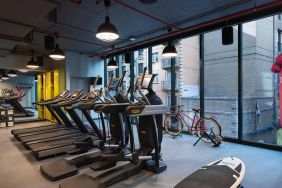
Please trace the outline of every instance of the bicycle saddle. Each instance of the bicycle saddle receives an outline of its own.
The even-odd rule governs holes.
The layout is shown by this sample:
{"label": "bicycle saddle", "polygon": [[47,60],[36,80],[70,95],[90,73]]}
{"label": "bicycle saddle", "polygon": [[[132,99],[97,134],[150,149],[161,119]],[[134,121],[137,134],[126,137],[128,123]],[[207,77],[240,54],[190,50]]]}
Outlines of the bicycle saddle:
{"label": "bicycle saddle", "polygon": [[192,108],[193,111],[197,113],[199,113],[201,109],[199,108]]}

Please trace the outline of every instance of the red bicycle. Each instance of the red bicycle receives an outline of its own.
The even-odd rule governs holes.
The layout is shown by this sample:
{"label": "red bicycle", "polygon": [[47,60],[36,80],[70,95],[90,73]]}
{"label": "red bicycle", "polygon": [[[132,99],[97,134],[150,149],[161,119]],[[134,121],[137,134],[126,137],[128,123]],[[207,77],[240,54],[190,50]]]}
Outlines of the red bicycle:
{"label": "red bicycle", "polygon": [[[188,130],[188,133],[194,135],[198,136],[199,138],[194,144],[194,146],[199,142],[197,141],[201,140],[207,143],[213,143],[215,147],[220,145],[222,140],[221,131],[221,127],[217,120],[215,118],[206,116],[201,118],[198,117],[198,113],[200,112],[200,109],[193,108],[194,115],[195,116],[191,117],[185,114],[182,110],[180,105],[176,106],[171,106],[170,109],[170,113],[166,115],[164,123],[164,127],[167,133],[175,138],[177,136],[181,134],[183,130],[183,125],[187,126]],[[192,121],[192,125],[189,125],[189,124],[185,118]]]}

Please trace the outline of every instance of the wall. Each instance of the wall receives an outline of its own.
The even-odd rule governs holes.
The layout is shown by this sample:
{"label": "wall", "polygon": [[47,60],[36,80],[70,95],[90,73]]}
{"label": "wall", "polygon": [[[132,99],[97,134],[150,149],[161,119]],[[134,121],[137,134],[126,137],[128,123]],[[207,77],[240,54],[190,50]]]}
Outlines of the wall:
{"label": "wall", "polygon": [[[67,89],[75,88],[73,87],[76,86],[75,80],[77,79],[81,79],[80,80],[84,78],[87,79],[90,77],[95,77],[100,74],[100,78],[101,76],[104,84],[104,67],[103,69],[104,64],[102,59],[98,58],[92,59],[94,58],[90,58],[86,55],[84,55],[74,52],[66,52],[66,78],[67,82],[66,85]],[[76,88],[79,89],[81,88]]]}
{"label": "wall", "polygon": [[[66,89],[75,90],[79,89],[83,89],[85,94],[89,91],[90,85],[89,81],[89,77],[95,77],[99,74],[102,79],[104,84],[104,62],[102,59],[98,58],[89,58],[87,55],[83,55],[75,52],[66,52]],[[77,111],[80,117],[84,120],[85,120],[84,116],[82,116],[81,112]],[[96,118],[98,114],[91,112],[92,113],[92,117]],[[103,84],[96,87],[97,88],[103,87]]]}
{"label": "wall", "polygon": [[[10,54],[9,55],[2,57],[0,55],[0,69],[5,69],[24,70],[31,70],[26,67],[27,62],[32,58],[30,56],[26,56]],[[38,71],[42,72],[45,71],[49,71],[55,69],[63,68],[65,66],[65,62],[64,60],[60,61],[53,61],[52,59],[48,58],[44,58],[44,62],[43,66],[35,70]]]}

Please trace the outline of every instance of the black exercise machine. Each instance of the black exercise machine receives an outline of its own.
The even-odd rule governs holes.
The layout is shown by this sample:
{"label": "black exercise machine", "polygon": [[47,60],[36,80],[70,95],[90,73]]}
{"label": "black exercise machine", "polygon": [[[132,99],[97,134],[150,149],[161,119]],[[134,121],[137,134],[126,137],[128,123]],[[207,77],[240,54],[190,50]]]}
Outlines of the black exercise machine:
{"label": "black exercise machine", "polygon": [[[128,116],[139,116],[139,124],[138,122],[137,127],[139,138],[140,147],[137,151],[132,147],[128,153],[125,149],[121,149],[119,153],[115,154],[112,153],[100,155],[104,160],[125,161],[130,161],[130,163],[111,169],[97,176],[90,174],[83,174],[75,177],[65,182],[60,184],[60,188],[71,188],[82,187],[86,188],[99,187],[106,187],[131,176],[137,173],[141,170],[145,168],[154,172],[161,172],[165,170],[166,166],[160,159],[160,146],[162,138],[162,130],[158,130],[162,127],[162,119],[158,119],[162,116],[162,114],[167,112],[167,107],[161,104],[160,98],[155,94],[151,88],[152,80],[153,82],[154,75],[144,75],[138,79],[136,90],[143,97],[140,100],[136,95],[135,97],[139,102],[139,104],[111,104],[105,105],[100,109],[106,113],[121,113],[115,110],[124,110],[123,113]],[[146,89],[150,92],[146,96],[142,94],[141,89]],[[133,138],[129,141],[134,143]],[[153,101],[158,104],[154,106]],[[161,116],[156,117],[156,113]],[[132,129],[128,130],[132,132]],[[153,154],[152,151],[156,151]]]}

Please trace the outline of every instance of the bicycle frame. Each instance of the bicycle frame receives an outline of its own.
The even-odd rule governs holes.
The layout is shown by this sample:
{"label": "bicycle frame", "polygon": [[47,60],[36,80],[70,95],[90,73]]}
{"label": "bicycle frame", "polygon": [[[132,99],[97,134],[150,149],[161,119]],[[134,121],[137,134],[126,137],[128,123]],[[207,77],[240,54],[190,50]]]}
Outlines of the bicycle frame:
{"label": "bicycle frame", "polygon": [[[183,112],[180,108],[179,106],[178,109],[176,113],[174,112],[176,115],[180,120],[182,124],[183,125],[184,125],[188,128],[188,132],[191,134],[193,134],[196,130],[197,132],[196,127],[195,125],[196,123],[200,118],[196,115],[199,113],[195,112],[194,111],[194,115],[193,118]],[[185,119],[184,119],[185,117],[192,121],[192,125],[189,125]],[[204,129],[200,129],[200,132],[204,132],[206,131],[205,127]]]}

